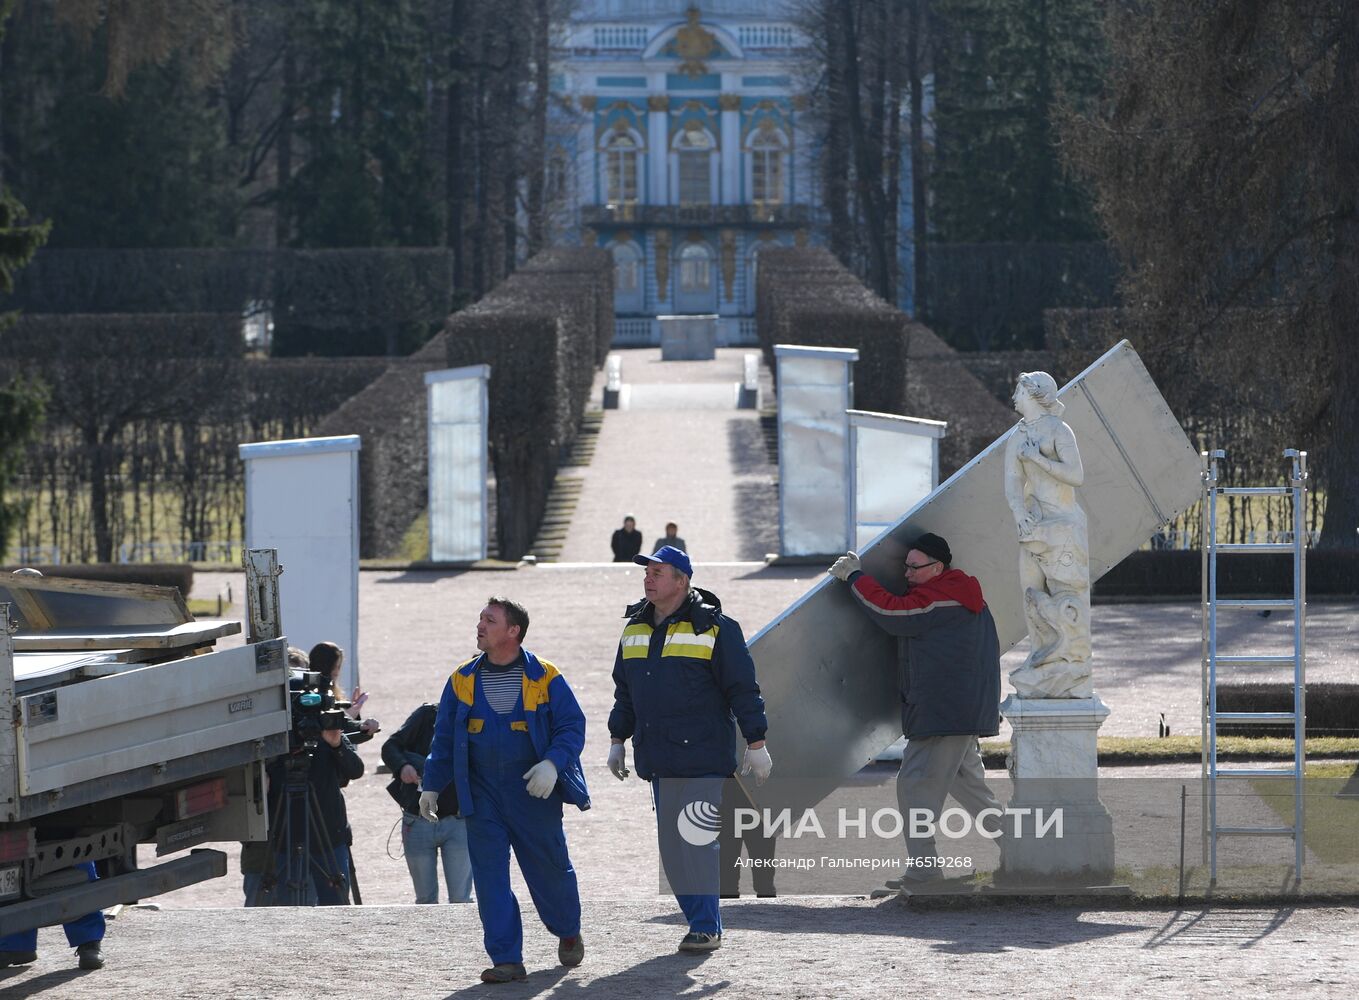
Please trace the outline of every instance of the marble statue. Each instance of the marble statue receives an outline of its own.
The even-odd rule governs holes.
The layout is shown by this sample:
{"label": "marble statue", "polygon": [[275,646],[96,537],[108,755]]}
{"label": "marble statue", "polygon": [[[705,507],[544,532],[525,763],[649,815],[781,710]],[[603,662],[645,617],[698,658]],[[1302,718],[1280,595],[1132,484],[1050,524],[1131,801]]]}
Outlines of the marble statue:
{"label": "marble statue", "polygon": [[1090,578],[1086,516],[1074,493],[1085,477],[1074,433],[1061,418],[1065,406],[1057,397],[1056,381],[1046,371],[1020,374],[1012,401],[1022,419],[1008,441],[1005,456],[1005,495],[1016,522],[1020,547],[1020,576],[1031,651],[1024,664],[1009,675],[1016,692],[1021,698],[1090,698],[1093,694],[1090,670]]}

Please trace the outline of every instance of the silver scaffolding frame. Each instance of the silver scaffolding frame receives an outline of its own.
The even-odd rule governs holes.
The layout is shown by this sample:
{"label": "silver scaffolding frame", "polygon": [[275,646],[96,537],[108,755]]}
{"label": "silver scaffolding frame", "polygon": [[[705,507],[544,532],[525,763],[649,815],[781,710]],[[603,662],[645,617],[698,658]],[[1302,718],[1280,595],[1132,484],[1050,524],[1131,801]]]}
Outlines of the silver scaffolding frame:
{"label": "silver scaffolding frame", "polygon": [[[1202,839],[1204,858],[1210,869],[1210,885],[1216,884],[1218,839],[1225,836],[1288,836],[1295,842],[1294,882],[1301,882],[1305,854],[1303,780],[1305,764],[1305,625],[1306,504],[1308,488],[1307,453],[1287,448],[1282,455],[1292,462],[1287,486],[1261,487],[1220,487],[1218,462],[1225,459],[1225,451],[1201,452],[1202,474],[1202,782]],[[1293,826],[1249,827],[1221,826],[1218,821],[1217,784],[1219,778],[1292,777],[1294,794]],[[1286,496],[1292,499],[1293,528],[1290,542],[1218,543],[1217,502],[1220,496]],[[1217,557],[1220,553],[1292,553],[1292,595],[1290,599],[1218,599]],[[1293,668],[1293,712],[1218,712],[1217,699],[1220,667],[1275,667],[1289,663]],[[1291,768],[1221,768],[1218,761],[1217,728],[1220,723],[1256,725],[1286,723],[1294,726],[1294,756]],[[1291,611],[1293,615],[1293,653],[1271,655],[1223,655],[1218,652],[1218,611]]]}

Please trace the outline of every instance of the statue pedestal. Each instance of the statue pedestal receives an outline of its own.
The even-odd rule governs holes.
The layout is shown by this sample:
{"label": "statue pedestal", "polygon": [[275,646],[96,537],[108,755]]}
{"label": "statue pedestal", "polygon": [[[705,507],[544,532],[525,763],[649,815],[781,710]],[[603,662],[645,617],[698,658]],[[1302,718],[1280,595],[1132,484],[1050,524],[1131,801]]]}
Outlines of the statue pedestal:
{"label": "statue pedestal", "polygon": [[999,707],[1013,731],[1008,770],[1014,786],[1007,810],[1028,810],[1007,822],[1001,864],[996,876],[997,884],[1066,889],[1109,884],[1114,869],[1114,841],[1111,816],[1098,797],[1097,732],[1111,710],[1096,696],[1079,699],[1025,699],[1011,694]]}

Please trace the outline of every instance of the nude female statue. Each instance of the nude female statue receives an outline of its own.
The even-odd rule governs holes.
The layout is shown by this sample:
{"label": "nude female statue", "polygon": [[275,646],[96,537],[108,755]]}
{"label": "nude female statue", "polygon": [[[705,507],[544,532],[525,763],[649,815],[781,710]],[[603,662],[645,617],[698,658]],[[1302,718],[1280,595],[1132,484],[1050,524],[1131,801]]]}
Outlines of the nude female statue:
{"label": "nude female statue", "polygon": [[1020,546],[1020,579],[1024,592],[1031,653],[1024,665],[1011,673],[1011,681],[1020,697],[1090,698],[1089,566],[1086,516],[1074,494],[1085,475],[1073,431],[1061,418],[1065,406],[1057,397],[1056,381],[1046,372],[1021,373],[1012,400],[1022,419],[1008,441],[1005,456],[1005,493],[1016,522]]}

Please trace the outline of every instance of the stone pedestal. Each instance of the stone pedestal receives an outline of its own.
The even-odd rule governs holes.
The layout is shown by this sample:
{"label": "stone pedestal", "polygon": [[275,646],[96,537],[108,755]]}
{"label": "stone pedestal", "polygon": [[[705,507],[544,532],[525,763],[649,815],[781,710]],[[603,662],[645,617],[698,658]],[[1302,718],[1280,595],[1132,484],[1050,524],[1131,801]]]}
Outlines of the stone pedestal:
{"label": "stone pedestal", "polygon": [[1085,699],[1024,699],[1012,695],[1001,704],[1001,712],[1013,729],[1008,768],[1013,788],[1008,810],[1026,810],[1007,823],[997,883],[1068,890],[1110,883],[1114,867],[1114,841],[1111,816],[1098,797],[1097,731],[1111,710],[1096,696]]}
{"label": "stone pedestal", "polygon": [[661,340],[662,360],[711,360],[715,358],[717,315],[674,315],[658,317]]}

